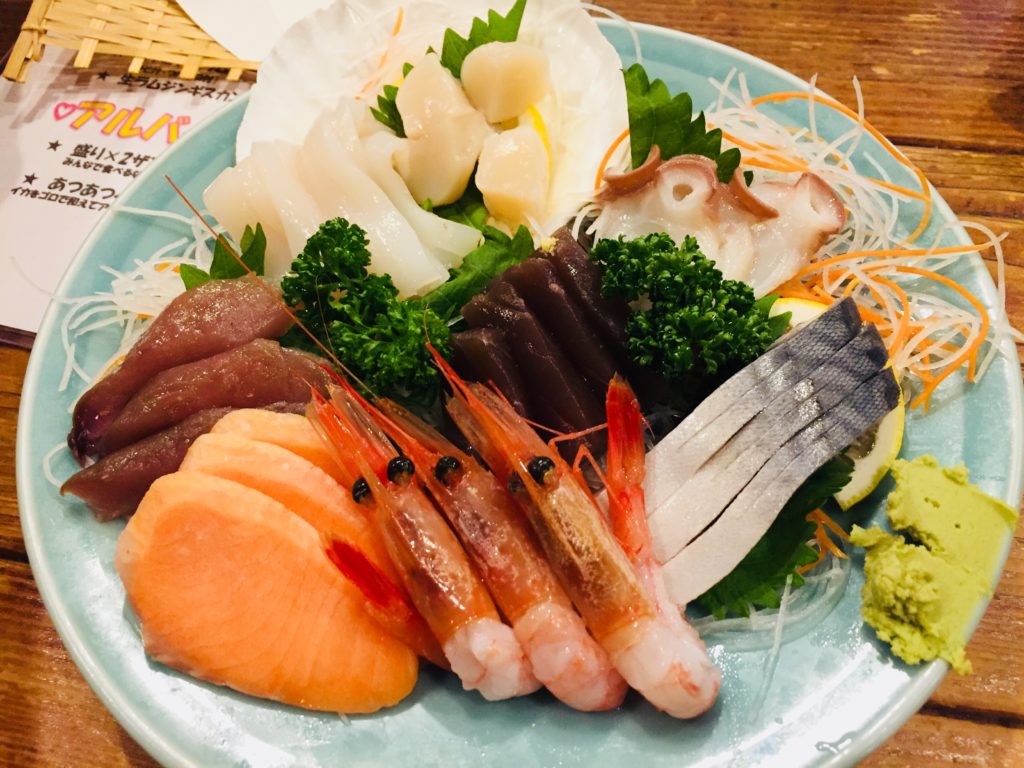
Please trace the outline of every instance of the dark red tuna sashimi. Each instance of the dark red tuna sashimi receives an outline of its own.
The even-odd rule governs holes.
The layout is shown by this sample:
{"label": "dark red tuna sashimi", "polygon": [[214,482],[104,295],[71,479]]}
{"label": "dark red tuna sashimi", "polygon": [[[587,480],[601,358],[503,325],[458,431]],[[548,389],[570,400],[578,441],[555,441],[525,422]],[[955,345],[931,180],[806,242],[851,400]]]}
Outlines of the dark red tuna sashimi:
{"label": "dark red tuna sashimi", "polygon": [[530,413],[528,390],[512,356],[504,333],[494,328],[475,328],[451,335],[451,343],[453,354],[452,363],[463,377],[472,380],[494,384],[520,415],[526,416]]}
{"label": "dark red tuna sashimi", "polygon": [[168,369],[155,375],[132,397],[106,431],[99,445],[99,452],[105,455],[169,427],[199,411],[217,407],[258,407],[279,401],[308,402],[311,385],[325,391],[330,380],[329,374],[319,366],[318,359],[305,353],[284,349],[275,341],[256,339],[246,344],[207,358]]}
{"label": "dark red tuna sashimi", "polygon": [[187,291],[172,301],[129,352],[119,368],[95,384],[78,401],[73,416],[73,425],[68,437],[69,446],[80,463],[87,455],[94,454],[106,430],[140,387],[161,371],[221,353],[258,338],[278,338],[291,327],[291,319],[266,285],[250,278],[234,280],[214,280]]}
{"label": "dark red tuna sashimi", "polygon": [[[222,417],[234,409],[228,406],[199,411],[173,426],[114,452],[72,475],[61,487],[61,494],[71,493],[86,502],[100,522],[131,515],[153,482],[158,478],[177,470],[190,446],[200,436],[209,432]],[[301,414],[305,409],[305,403],[276,403],[264,408],[274,411]]]}
{"label": "dark red tuna sashimi", "polygon": [[606,392],[609,383],[620,367],[574,297],[569,293],[558,277],[555,265],[549,259],[532,257],[504,271],[502,277],[513,285],[530,309],[553,334],[560,348],[598,395]]}
{"label": "dark red tuna sashimi", "polygon": [[473,327],[491,327],[504,331],[513,356],[531,393],[531,418],[560,432],[575,432],[602,423],[604,418],[601,402],[565,356],[513,286],[500,277],[492,282],[486,293],[473,298],[462,309],[463,318]]}

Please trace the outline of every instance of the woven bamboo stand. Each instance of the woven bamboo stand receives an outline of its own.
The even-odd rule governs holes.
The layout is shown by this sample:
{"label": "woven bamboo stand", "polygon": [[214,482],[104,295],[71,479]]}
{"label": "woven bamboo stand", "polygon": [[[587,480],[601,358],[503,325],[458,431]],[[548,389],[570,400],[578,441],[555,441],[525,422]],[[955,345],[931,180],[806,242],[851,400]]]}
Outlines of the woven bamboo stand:
{"label": "woven bamboo stand", "polygon": [[30,62],[39,60],[47,44],[78,51],[73,66],[87,68],[96,54],[111,54],[129,58],[128,72],[138,74],[146,60],[168,63],[180,67],[179,78],[194,79],[200,69],[226,69],[227,80],[238,80],[244,71],[257,69],[258,62],[239,60],[195,24],[176,3],[169,0],[107,0],[103,3],[84,0],[34,0],[3,72],[4,78],[24,83]]}

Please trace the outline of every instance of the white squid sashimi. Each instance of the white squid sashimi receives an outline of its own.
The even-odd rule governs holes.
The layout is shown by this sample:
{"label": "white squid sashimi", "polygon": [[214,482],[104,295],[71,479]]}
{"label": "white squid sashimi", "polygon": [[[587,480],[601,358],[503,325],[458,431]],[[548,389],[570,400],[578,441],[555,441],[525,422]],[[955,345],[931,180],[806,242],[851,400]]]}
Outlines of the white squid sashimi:
{"label": "white squid sashimi", "polygon": [[447,268],[454,268],[460,265],[464,256],[479,245],[481,237],[480,231],[467,225],[445,219],[427,211],[417,204],[404,181],[395,169],[393,163],[394,156],[401,146],[402,140],[384,130],[368,135],[363,141],[360,162],[364,171],[373,179],[415,231],[421,242],[431,255]]}
{"label": "white squid sashimi", "polygon": [[[255,141],[282,139],[300,144],[322,103],[345,97],[373,104],[385,84],[401,82],[403,63],[420,61],[429,47],[441,50],[447,27],[467,36],[474,17],[486,18],[490,9],[506,14],[513,0],[340,0],[292,26],[263,63],[236,139],[236,156],[244,159]],[[551,89],[543,99],[531,106],[552,158],[551,179],[544,209],[535,221],[538,236],[549,234],[570,219],[594,192],[596,174],[607,149],[627,126],[626,98],[619,56],[578,0],[528,0],[518,38],[541,51],[548,60]],[[306,73],[302,90],[291,83],[296,67]],[[334,52],[328,61],[317,59],[322,48]]]}
{"label": "white squid sashimi", "polygon": [[447,269],[424,247],[410,223],[378,185],[362,169],[354,149],[358,146],[356,126],[346,104],[334,111],[323,114],[314,124],[298,153],[303,182],[322,207],[324,219],[340,216],[364,229],[368,236],[372,273],[391,275],[401,297],[419,295],[444,282],[448,276]]}
{"label": "white squid sashimi", "polygon": [[817,177],[806,173],[793,183],[768,182],[748,188],[737,174],[728,185],[718,181],[716,162],[702,156],[685,155],[661,162],[656,149],[641,167],[622,175],[608,175],[600,197],[605,203],[595,223],[596,237],[637,237],[664,231],[680,243],[687,234],[696,238],[703,253],[717,265],[727,279],[748,281],[757,297],[763,296],[792,276],[809,261],[828,236],[842,230],[846,211],[832,189]]}
{"label": "white squid sashimi", "polygon": [[267,241],[265,268],[268,276],[272,265],[278,265],[291,259],[291,251],[277,210],[251,164],[247,160],[234,167],[225,169],[205,190],[203,196],[205,206],[228,231],[238,243],[246,225],[255,227],[257,223],[261,225]]}
{"label": "white squid sashimi", "polygon": [[254,145],[250,156],[244,162],[251,165],[255,176],[261,181],[264,192],[279,215],[289,249],[282,259],[280,253],[268,254],[265,267],[267,277],[278,278],[289,270],[294,257],[302,252],[309,237],[315,233],[325,218],[318,205],[299,179],[298,158],[298,147],[284,142],[269,142]]}

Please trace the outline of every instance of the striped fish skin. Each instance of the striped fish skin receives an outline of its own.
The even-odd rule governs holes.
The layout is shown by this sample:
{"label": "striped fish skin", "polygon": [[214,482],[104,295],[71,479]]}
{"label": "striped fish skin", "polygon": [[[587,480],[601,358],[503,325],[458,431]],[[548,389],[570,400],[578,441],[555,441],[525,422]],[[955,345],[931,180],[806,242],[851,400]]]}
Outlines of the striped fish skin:
{"label": "striped fish skin", "polygon": [[[770,402],[692,475],[677,486],[675,492],[648,517],[655,540],[655,556],[663,562],[673,557],[711,524],[777,450],[799,431],[849,396],[887,364],[889,355],[874,325],[864,324],[855,338],[833,354],[816,370]],[[679,509],[685,509],[685,516],[679,514]]]}
{"label": "striped fish skin", "polygon": [[647,481],[645,485],[649,514],[661,507],[683,479],[696,471],[707,457],[711,456],[776,396],[790,388],[818,367],[853,338],[863,325],[854,300],[847,299],[836,303],[813,322],[785,337],[763,355],[729,379],[704,401],[648,454]]}
{"label": "striped fish skin", "polygon": [[714,524],[662,567],[670,597],[679,605],[684,605],[704,592],[732,571],[768,529],[788,500],[807,478],[895,407],[899,399],[899,386],[890,369],[886,368],[878,372],[854,392],[796,434],[768,461],[732,502]]}

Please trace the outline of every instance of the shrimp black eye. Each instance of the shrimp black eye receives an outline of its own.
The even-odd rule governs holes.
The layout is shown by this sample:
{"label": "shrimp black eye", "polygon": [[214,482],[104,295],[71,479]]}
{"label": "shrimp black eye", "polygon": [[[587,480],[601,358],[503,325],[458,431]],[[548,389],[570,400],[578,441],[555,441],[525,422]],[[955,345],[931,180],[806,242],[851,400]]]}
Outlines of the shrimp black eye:
{"label": "shrimp black eye", "polygon": [[359,477],[354,483],[351,490],[352,497],[357,503],[361,503],[366,498],[370,495],[370,488],[365,478]]}
{"label": "shrimp black eye", "polygon": [[458,458],[451,456],[442,456],[437,462],[434,471],[435,477],[442,483],[447,485],[454,480],[462,465]]}
{"label": "shrimp black eye", "polygon": [[408,481],[415,471],[415,466],[410,458],[403,456],[397,456],[389,461],[387,468],[387,476],[390,481],[397,484],[402,484]]}
{"label": "shrimp black eye", "polygon": [[527,470],[534,481],[541,485],[545,485],[550,474],[555,468],[553,460],[545,456],[536,456],[527,463]]}

